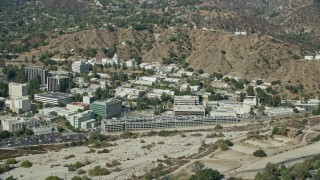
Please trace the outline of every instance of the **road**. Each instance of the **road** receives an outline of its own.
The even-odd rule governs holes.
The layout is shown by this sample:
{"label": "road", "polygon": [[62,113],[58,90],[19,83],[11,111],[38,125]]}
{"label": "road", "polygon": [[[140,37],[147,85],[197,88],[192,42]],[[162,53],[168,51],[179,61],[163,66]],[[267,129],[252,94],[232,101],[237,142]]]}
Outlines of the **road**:
{"label": "road", "polygon": [[[277,163],[274,164],[281,165],[291,165],[289,164],[294,163],[302,161],[315,156],[320,155],[320,153],[318,153],[316,154],[309,155],[307,156],[299,157],[283,161],[281,161]],[[230,177],[235,177],[239,176],[243,174],[251,173],[255,172],[255,173],[263,170],[265,168],[258,168],[260,169],[255,169],[247,170],[236,172],[230,175]]]}

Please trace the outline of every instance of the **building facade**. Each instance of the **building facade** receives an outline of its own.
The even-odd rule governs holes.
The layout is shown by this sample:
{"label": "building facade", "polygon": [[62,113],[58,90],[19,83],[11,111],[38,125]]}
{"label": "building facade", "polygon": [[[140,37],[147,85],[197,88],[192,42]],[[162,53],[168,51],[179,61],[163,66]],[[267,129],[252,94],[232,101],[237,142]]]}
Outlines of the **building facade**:
{"label": "building facade", "polygon": [[47,83],[48,71],[48,70],[43,68],[37,67],[25,67],[25,77],[27,82],[28,82],[32,79],[38,77],[40,78],[41,84],[45,84]]}
{"label": "building facade", "polygon": [[90,64],[86,62],[82,61],[77,61],[73,63],[72,64],[72,71],[76,73],[89,73],[90,71]]}
{"label": "building facade", "polygon": [[40,124],[40,120],[38,119],[33,118],[28,120],[24,119],[20,119],[18,120],[12,119],[8,119],[2,120],[2,126],[3,130],[8,130],[6,131],[12,132],[20,130],[24,127],[29,128],[33,127],[34,126],[38,126]]}
{"label": "building facade", "polygon": [[199,105],[199,97],[197,96],[175,96],[174,99],[174,105]]}
{"label": "building facade", "polygon": [[[76,128],[82,128],[81,125],[81,124],[85,124],[89,126],[83,126],[83,129],[87,129],[91,127],[90,123],[94,122],[92,120],[94,117],[94,115],[92,111],[88,110],[89,111],[85,111],[81,113],[75,113],[75,114],[68,117],[68,120],[73,127]],[[87,121],[91,122],[89,123],[90,124],[84,122],[89,122]]]}
{"label": "building facade", "polygon": [[38,101],[42,102],[44,104],[63,105],[65,105],[71,103],[73,100],[73,96],[69,94],[65,93],[56,92],[53,92],[49,93],[45,93],[35,94],[34,97],[35,100]]}
{"label": "building facade", "polygon": [[19,97],[27,96],[28,94],[28,84],[24,83],[26,84],[14,83],[9,83],[9,96],[12,98],[21,98]]}
{"label": "building facade", "polygon": [[59,92],[66,92],[66,91],[69,87],[69,77],[65,76],[52,76],[54,77],[49,77],[48,79],[48,83],[47,88],[48,92],[54,92],[52,91]]}
{"label": "building facade", "polygon": [[30,111],[31,109],[31,102],[28,97],[24,96],[24,97],[17,98],[9,100],[7,100],[5,104],[6,104],[6,106],[10,108],[10,110],[19,114],[25,112]]}
{"label": "building facade", "polygon": [[94,101],[94,102],[90,104],[89,109],[93,111],[95,115],[101,116],[103,118],[108,119],[114,117],[120,116],[122,111],[122,101],[113,99],[110,99],[106,101]]}
{"label": "building facade", "polygon": [[202,106],[196,106],[192,105],[194,106],[188,105],[175,105],[174,108],[174,115],[177,116],[205,116],[205,108]]}

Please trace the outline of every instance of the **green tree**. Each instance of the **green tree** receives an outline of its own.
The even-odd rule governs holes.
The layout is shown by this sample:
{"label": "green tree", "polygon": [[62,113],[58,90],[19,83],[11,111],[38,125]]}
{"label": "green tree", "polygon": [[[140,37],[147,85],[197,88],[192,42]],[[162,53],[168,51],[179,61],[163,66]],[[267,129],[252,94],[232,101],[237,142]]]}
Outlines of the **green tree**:
{"label": "green tree", "polygon": [[199,171],[194,175],[193,175],[188,179],[191,180],[220,180],[224,178],[224,174],[223,176],[219,171],[211,169],[203,169]]}
{"label": "green tree", "polygon": [[250,96],[255,96],[254,90],[252,86],[248,86],[247,91],[247,95]]}
{"label": "green tree", "polygon": [[202,170],[202,168],[203,170],[205,166],[203,162],[199,161],[195,161],[192,165],[193,172],[197,173],[198,172]]}
{"label": "green tree", "polygon": [[142,63],[142,59],[138,52],[137,52],[133,55],[133,59],[135,59],[137,64],[141,64]]}
{"label": "green tree", "polygon": [[256,157],[264,157],[268,155],[261,149],[258,150],[253,153],[253,155]]}
{"label": "green tree", "polygon": [[243,102],[246,96],[245,93],[241,92],[239,96],[239,102]]}

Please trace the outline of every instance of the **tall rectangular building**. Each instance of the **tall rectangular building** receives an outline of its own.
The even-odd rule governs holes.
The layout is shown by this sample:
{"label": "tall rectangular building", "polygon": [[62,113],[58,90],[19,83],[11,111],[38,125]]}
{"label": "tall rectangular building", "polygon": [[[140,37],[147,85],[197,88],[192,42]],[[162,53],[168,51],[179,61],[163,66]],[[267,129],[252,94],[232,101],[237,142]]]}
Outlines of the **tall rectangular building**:
{"label": "tall rectangular building", "polygon": [[72,64],[72,71],[76,73],[86,73],[90,72],[90,64],[86,62],[82,61],[77,61],[73,63]]}
{"label": "tall rectangular building", "polygon": [[103,118],[108,119],[113,117],[120,116],[122,111],[122,101],[114,99],[110,99],[106,101],[94,101],[94,102],[90,104],[89,109],[93,111],[95,115],[101,116]]}
{"label": "tall rectangular building", "polygon": [[54,77],[49,77],[48,80],[47,88],[48,92],[66,92],[66,91],[69,87],[69,77],[65,76],[52,76]]}
{"label": "tall rectangular building", "polygon": [[25,67],[25,77],[27,82],[28,82],[32,79],[38,77],[40,78],[41,84],[45,84],[47,83],[48,71],[48,70],[43,68],[37,67]]}
{"label": "tall rectangular building", "polygon": [[21,98],[19,97],[27,96],[28,94],[28,84],[24,83],[26,84],[14,83],[9,83],[9,96],[12,98]]}

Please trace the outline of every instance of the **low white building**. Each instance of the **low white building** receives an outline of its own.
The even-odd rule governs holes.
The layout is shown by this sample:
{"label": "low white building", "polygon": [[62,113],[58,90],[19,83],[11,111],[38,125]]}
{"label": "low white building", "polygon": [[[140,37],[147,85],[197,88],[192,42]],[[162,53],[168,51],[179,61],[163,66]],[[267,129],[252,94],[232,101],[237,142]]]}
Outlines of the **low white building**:
{"label": "low white building", "polygon": [[255,96],[248,96],[243,100],[243,104],[249,105],[252,106],[256,106],[257,104],[257,100]]}
{"label": "low white building", "polygon": [[152,86],[154,83],[155,82],[147,81],[140,80],[136,80],[132,82],[137,85],[149,86]]}
{"label": "low white building", "polygon": [[188,91],[187,90],[189,85],[191,92],[196,92],[200,90],[200,86],[196,85],[197,86],[191,86],[188,84],[183,84],[180,88],[180,92]]}
{"label": "low white building", "polygon": [[115,96],[123,99],[136,99],[143,96],[146,92],[143,90],[131,88],[117,88],[115,91]]}
{"label": "low white building", "polygon": [[126,67],[131,68],[138,66],[137,65],[136,60],[134,59],[132,59],[125,62]]}
{"label": "low white building", "polygon": [[58,132],[56,127],[54,126],[43,126],[39,127],[34,127],[33,130],[35,135],[39,135],[46,134],[56,133]]}
{"label": "low white building", "polygon": [[314,60],[314,56],[308,55],[307,55],[303,57],[305,58],[303,59],[308,60]]}
{"label": "low white building", "polygon": [[161,79],[158,77],[153,77],[143,76],[139,78],[139,80],[144,81],[152,82],[155,83],[159,81]]}
{"label": "low white building", "polygon": [[163,81],[165,82],[174,83],[178,83],[182,80],[179,78],[164,78]]}
{"label": "low white building", "polygon": [[279,107],[281,108],[266,108],[264,112],[267,116],[277,116],[286,115],[293,114],[294,112],[292,108],[285,108]]}
{"label": "low white building", "polygon": [[24,118],[20,118],[16,119],[3,119],[2,122],[2,126],[3,130],[6,130],[10,132],[14,132],[20,130],[24,127],[28,128],[32,128],[34,126],[38,126],[40,124],[40,120],[38,119],[32,118],[28,119]]}
{"label": "low white building", "polygon": [[235,110],[231,109],[215,109],[211,111],[210,112],[210,116],[212,117],[216,117],[218,118],[225,117],[223,118],[228,117],[232,117],[237,118],[237,112]]}

